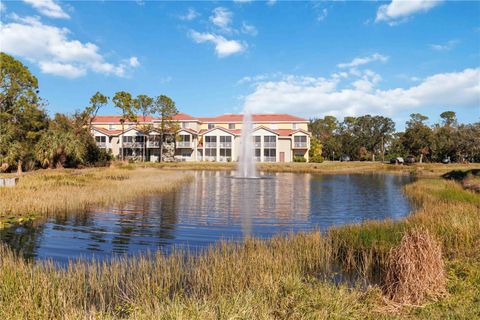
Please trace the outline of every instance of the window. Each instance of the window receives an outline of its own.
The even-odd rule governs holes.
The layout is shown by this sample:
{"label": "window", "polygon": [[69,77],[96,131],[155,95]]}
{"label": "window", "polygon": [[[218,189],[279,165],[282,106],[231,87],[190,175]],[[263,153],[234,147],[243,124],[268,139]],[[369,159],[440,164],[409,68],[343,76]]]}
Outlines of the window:
{"label": "window", "polygon": [[276,130],[278,129],[278,125],[276,124],[271,124],[270,127],[271,129]]}
{"label": "window", "polygon": [[101,143],[105,143],[106,141],[106,136],[96,136],[95,138],[96,142]]}
{"label": "window", "polygon": [[235,128],[235,124],[234,123],[230,123],[228,127],[229,129],[234,130]]}
{"label": "window", "polygon": [[142,136],[136,136],[135,138],[135,142],[139,142],[139,143],[143,142],[143,138],[145,137]]}
{"label": "window", "polygon": [[190,142],[190,137],[192,136],[188,135],[179,135],[178,138],[179,136],[178,140],[179,138],[179,142]]}
{"label": "window", "polygon": [[293,130],[295,130],[299,129],[299,125],[300,124],[294,123],[292,125]]}
{"label": "window", "polygon": [[205,150],[205,156],[210,157],[216,157],[216,149],[214,148],[208,148],[206,149]]}
{"label": "window", "polygon": [[183,129],[188,128],[188,123],[184,122],[182,122],[182,127]]}
{"label": "window", "polygon": [[218,137],[214,136],[205,136],[205,142],[209,143],[210,142],[216,142],[216,138]]}
{"label": "window", "polygon": [[294,142],[299,143],[297,142],[301,142],[306,143],[307,141],[307,137],[305,136],[294,136]]}
{"label": "window", "polygon": [[264,142],[275,142],[275,136],[264,136]]}
{"label": "window", "polygon": [[272,158],[276,157],[276,149],[264,149],[264,157],[274,157]]}
{"label": "window", "polygon": [[231,149],[227,148],[229,149],[220,149],[220,156],[225,157],[231,157]]}
{"label": "window", "polygon": [[133,137],[131,136],[125,136],[122,138],[124,142],[132,143],[133,141]]}
{"label": "window", "polygon": [[220,140],[221,144],[223,142],[231,142],[232,139],[231,138],[233,137],[229,136],[220,136]]}
{"label": "window", "polygon": [[115,125],[111,124],[109,124],[109,130],[114,130],[115,129]]}
{"label": "window", "polygon": [[209,122],[208,127],[209,130],[214,128],[215,126],[215,124],[211,123],[210,124]]}
{"label": "window", "polygon": [[255,149],[255,157],[260,158],[261,154],[261,149]]}

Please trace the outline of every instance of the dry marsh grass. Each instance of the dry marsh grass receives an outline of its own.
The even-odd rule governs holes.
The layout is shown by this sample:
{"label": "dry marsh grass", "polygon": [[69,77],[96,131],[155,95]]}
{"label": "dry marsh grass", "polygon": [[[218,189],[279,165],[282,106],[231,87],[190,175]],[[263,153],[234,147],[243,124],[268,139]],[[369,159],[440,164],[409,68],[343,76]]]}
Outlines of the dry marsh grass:
{"label": "dry marsh grass", "polygon": [[120,203],[143,195],[172,190],[192,178],[191,176],[179,172],[165,171],[152,168],[102,168],[62,170],[41,170],[30,173],[20,178],[17,186],[10,188],[0,188],[0,221],[20,219],[31,216],[46,215],[59,212],[84,210],[90,206],[99,204]]}
{"label": "dry marsh grass", "polygon": [[[303,233],[265,240],[249,239],[242,244],[222,242],[197,255],[191,255],[180,251],[167,256],[156,253],[130,258],[126,257],[108,262],[73,262],[65,269],[56,268],[51,262],[31,263],[17,256],[7,247],[0,245],[0,319],[7,319],[204,319],[368,319],[409,317],[420,318],[473,318],[479,314],[480,252],[480,204],[467,200],[475,193],[463,189],[458,183],[436,179],[422,179],[406,187],[406,191],[417,204],[417,211],[402,221],[376,221],[334,228],[322,236],[319,232]],[[428,295],[436,296],[440,291],[411,270],[405,274],[403,269],[412,267],[408,261],[418,259],[414,246],[418,247],[435,263],[424,268],[417,265],[415,270],[428,271],[441,270],[437,248],[443,251],[443,261],[446,265],[448,295],[422,307],[408,306],[391,315],[379,286],[363,286],[365,280],[377,273],[381,283],[396,283],[388,278],[423,281],[420,285],[427,289]],[[335,284],[332,280],[338,270],[357,274],[358,284]],[[413,236],[418,228],[437,239],[439,243]],[[402,301],[410,301],[419,292],[404,290]],[[450,196],[444,196],[444,190],[449,192]],[[392,259],[398,262],[395,266]]]}
{"label": "dry marsh grass", "polygon": [[[430,176],[437,177],[442,174],[452,170],[469,170],[475,168],[475,164],[448,164],[428,163],[409,165],[394,165],[377,162],[371,162],[367,161],[363,162],[356,161],[348,162],[326,161],[322,163],[257,163],[257,169],[266,172],[285,172],[308,173],[330,174],[353,173],[385,172],[396,173],[411,173],[422,176]],[[159,163],[135,164],[138,166],[147,166],[166,169],[183,170],[227,170],[225,171],[235,170],[237,164],[222,162],[175,162],[171,163]]]}
{"label": "dry marsh grass", "polygon": [[419,304],[424,303],[426,298],[437,298],[445,293],[446,281],[442,252],[440,244],[432,237],[428,231],[420,228],[416,228],[407,232],[402,239],[400,245],[391,249],[387,262],[384,289],[388,297],[396,302],[404,304]]}

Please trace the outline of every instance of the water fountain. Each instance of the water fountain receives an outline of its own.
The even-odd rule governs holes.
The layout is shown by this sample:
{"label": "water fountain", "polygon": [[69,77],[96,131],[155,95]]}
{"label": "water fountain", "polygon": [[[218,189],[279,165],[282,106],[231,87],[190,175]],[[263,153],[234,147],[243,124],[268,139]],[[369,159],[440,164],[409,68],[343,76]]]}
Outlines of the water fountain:
{"label": "water fountain", "polygon": [[240,149],[239,154],[239,161],[236,172],[235,177],[240,178],[259,178],[256,170],[254,154],[253,133],[253,129],[252,116],[249,110],[247,108],[244,112],[242,128],[241,137]]}

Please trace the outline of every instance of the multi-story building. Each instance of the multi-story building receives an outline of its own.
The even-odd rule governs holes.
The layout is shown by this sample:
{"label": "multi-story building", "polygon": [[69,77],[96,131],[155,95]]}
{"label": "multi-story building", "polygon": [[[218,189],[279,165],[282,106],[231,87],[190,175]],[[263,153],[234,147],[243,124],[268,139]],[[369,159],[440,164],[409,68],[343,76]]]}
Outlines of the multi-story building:
{"label": "multi-story building", "polygon": [[[170,145],[176,160],[181,161],[237,161],[239,157],[240,139],[242,128],[243,114],[227,114],[214,117],[193,117],[184,113],[179,113],[173,118],[179,127],[174,138],[168,135],[164,139],[164,150],[166,144]],[[310,146],[310,134],[308,130],[308,120],[287,114],[255,114],[251,116],[254,124],[253,136],[256,162],[291,162],[296,156],[308,159],[308,153]],[[124,122],[122,132],[121,116],[97,116],[92,123],[92,132],[99,147],[110,150],[114,156],[135,157],[141,158],[145,156],[148,161],[158,161],[160,153],[160,134],[157,130],[161,122],[159,118],[137,116],[137,122]],[[151,128],[148,133],[143,130],[146,126]]]}

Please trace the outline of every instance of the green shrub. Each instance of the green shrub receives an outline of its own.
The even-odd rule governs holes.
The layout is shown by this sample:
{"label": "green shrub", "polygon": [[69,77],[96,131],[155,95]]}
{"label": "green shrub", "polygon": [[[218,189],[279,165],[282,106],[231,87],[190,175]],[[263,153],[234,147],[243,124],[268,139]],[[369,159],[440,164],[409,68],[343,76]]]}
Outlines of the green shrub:
{"label": "green shrub", "polygon": [[294,156],[293,161],[296,162],[305,162],[307,161],[305,157],[301,156]]}
{"label": "green shrub", "polygon": [[314,163],[321,163],[325,160],[324,159],[320,154],[318,154],[314,156],[309,159],[309,162]]}

